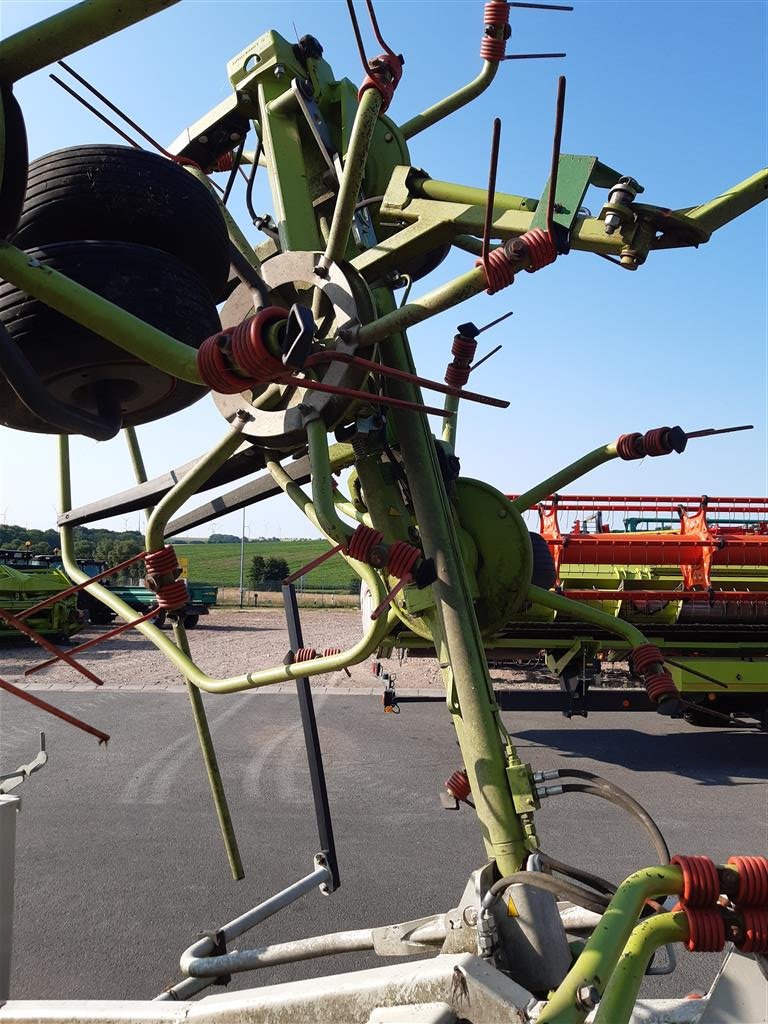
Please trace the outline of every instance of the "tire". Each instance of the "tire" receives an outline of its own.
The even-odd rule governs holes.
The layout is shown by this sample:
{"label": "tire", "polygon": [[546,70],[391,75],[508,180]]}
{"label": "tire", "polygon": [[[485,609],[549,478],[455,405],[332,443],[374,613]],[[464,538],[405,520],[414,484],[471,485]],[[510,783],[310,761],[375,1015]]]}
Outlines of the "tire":
{"label": "tire", "polygon": [[0,90],[0,102],[2,103],[5,131],[4,157],[0,185],[0,237],[4,238],[12,233],[19,222],[23,205],[28,173],[28,155],[26,130],[21,109],[13,94],[11,86],[7,85]]}
{"label": "tire", "polygon": [[557,575],[554,560],[548,545],[540,534],[531,531],[530,536],[533,553],[532,584],[546,590],[552,589],[555,585],[557,580]]}
{"label": "tire", "polygon": [[156,154],[117,145],[93,145],[61,149],[33,161],[29,167],[26,194],[19,224],[11,239],[21,249],[80,239],[127,242],[149,246],[177,257],[200,276],[217,302],[222,298],[228,282],[230,264],[228,231],[216,201],[207,188],[179,165]]}
{"label": "tire", "polygon": [[184,627],[187,629],[195,629],[198,625],[200,616],[197,614],[187,614],[184,619]]}
{"label": "tire", "polygon": [[[151,422],[191,405],[205,394],[207,389],[175,378],[147,364],[5,282],[0,282],[0,320],[51,392],[59,400],[97,412],[97,396],[108,389],[120,402],[124,426]],[[98,293],[180,341],[197,348],[206,337],[220,330],[220,321],[209,292],[200,279],[174,257],[149,247],[119,243],[86,241],[58,243],[27,251],[28,255]],[[0,380],[0,422],[16,429],[47,433],[51,427],[24,407],[5,380]]]}
{"label": "tire", "polygon": [[151,620],[152,622],[157,628],[162,629],[166,622],[167,614],[165,609],[160,609],[156,616]]}

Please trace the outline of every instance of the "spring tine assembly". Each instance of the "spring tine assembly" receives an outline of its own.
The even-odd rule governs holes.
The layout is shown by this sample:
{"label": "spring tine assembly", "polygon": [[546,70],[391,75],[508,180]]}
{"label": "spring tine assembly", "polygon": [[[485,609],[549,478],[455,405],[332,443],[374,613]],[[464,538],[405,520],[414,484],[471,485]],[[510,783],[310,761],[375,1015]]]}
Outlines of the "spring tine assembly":
{"label": "spring tine assembly", "polygon": [[366,5],[374,34],[377,41],[388,55],[394,58],[398,58],[398,56],[389,46],[382,37],[377,20],[374,7],[373,0],[366,0]]}
{"label": "spring tine assembly", "polygon": [[360,357],[345,353],[333,352],[321,352],[310,355],[306,361],[305,367],[331,362],[341,362],[362,367],[394,379],[415,383],[425,388],[471,401],[500,408],[509,408],[509,401],[494,398],[447,385],[403,371]]}
{"label": "spring tine assembly", "polygon": [[568,55],[562,51],[557,53],[538,53],[516,54],[508,54],[501,58],[503,61],[514,60],[545,59],[564,58]]}
{"label": "spring tine assembly", "polygon": [[100,743],[106,744],[110,737],[105,733],[52,705],[31,693],[21,689],[0,678],[0,689],[20,698],[38,708],[96,737]]}
{"label": "spring tine assembly", "polygon": [[553,242],[555,241],[554,228],[554,213],[563,124],[566,86],[565,76],[559,76],[558,81],[554,135],[553,139],[551,169],[547,211],[547,231]]}
{"label": "spring tine assembly", "polygon": [[[71,649],[69,654],[76,654],[121,634],[126,631],[156,616],[159,610],[156,606],[142,616],[116,627]],[[60,654],[52,658],[35,665],[25,671],[24,675],[29,676],[53,665],[62,658]]]}
{"label": "spring tine assembly", "polygon": [[686,432],[687,439],[695,438],[742,431],[754,429],[753,425],[741,425],[725,428],[706,428],[690,432]]}

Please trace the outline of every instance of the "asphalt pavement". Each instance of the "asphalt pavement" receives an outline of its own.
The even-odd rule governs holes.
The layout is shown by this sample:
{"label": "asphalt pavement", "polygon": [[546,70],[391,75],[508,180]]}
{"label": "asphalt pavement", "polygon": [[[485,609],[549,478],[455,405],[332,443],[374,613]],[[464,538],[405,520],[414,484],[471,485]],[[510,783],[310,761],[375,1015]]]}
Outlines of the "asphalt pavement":
{"label": "asphalt pavement", "polygon": [[[202,932],[214,929],[309,871],[318,844],[296,697],[264,692],[205,698],[246,869],[245,881],[232,882],[221,843],[185,693],[119,692],[45,692],[46,699],[112,734],[108,747],[6,694],[0,693],[1,772],[33,757],[40,728],[46,731],[50,762],[19,789],[23,808],[18,819],[15,934],[11,993],[14,998],[149,998],[179,979],[178,955]],[[473,812],[441,810],[438,798],[441,782],[462,763],[449,715],[441,703],[405,704],[400,715],[383,714],[378,697],[321,693],[315,698],[340,862],[342,887],[329,898],[314,892],[254,930],[240,948],[338,930],[387,924],[449,909],[456,904],[470,872],[485,859]],[[661,826],[673,852],[708,853],[718,861],[736,853],[765,853],[768,848],[767,735],[695,728],[648,714],[600,714],[568,722],[555,713],[504,714],[522,757],[535,768],[582,767],[611,778],[641,800]],[[633,821],[600,800],[579,794],[548,799],[536,816],[543,848],[554,856],[619,881],[633,869],[655,862],[649,840]],[[719,961],[718,955],[684,954],[675,977],[646,980],[644,995],[679,995],[707,988]],[[234,977],[233,988],[374,965],[373,955],[351,954]]]}

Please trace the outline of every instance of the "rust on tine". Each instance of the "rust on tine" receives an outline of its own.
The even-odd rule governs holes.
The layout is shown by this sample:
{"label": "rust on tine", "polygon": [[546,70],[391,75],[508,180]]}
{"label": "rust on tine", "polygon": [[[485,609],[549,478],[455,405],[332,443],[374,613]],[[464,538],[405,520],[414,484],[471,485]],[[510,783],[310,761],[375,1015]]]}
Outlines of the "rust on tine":
{"label": "rust on tine", "polygon": [[366,5],[373,30],[376,40],[380,44],[387,54],[393,57],[397,56],[394,52],[384,40],[380,31],[375,12],[373,0],[366,0]]}
{"label": "rust on tine", "polygon": [[[156,606],[140,617],[118,626],[103,634],[82,643],[71,649],[68,653],[72,655],[83,651],[112,638],[154,617],[160,609]],[[29,676],[55,664],[61,659],[57,656],[32,666],[25,671],[24,675]]]}
{"label": "rust on tine", "polygon": [[562,134],[566,85],[565,76],[559,76],[556,105],[555,125],[552,152],[552,158],[547,210],[547,231],[553,244],[555,240],[554,233],[554,212]]}
{"label": "rust on tine", "polygon": [[109,127],[135,149],[141,149],[141,146],[105,115],[52,72],[49,76],[55,83],[74,98],[82,105]]}
{"label": "rust on tine", "polygon": [[26,691],[22,690],[5,680],[0,678],[0,689],[1,689],[66,722],[96,737],[100,743],[106,744],[110,738],[109,734],[103,732]]}
{"label": "rust on tine", "polygon": [[370,71],[369,63],[366,55],[359,24],[354,6],[354,0],[346,0],[348,10],[353,29],[358,50],[363,67],[366,73]]}
{"label": "rust on tine", "polygon": [[103,686],[103,681],[74,659],[66,652],[61,650],[33,629],[25,622],[0,607],[0,617],[49,652],[57,657],[98,686]]}
{"label": "rust on tine", "polygon": [[484,227],[482,245],[482,254],[481,258],[484,264],[487,262],[490,250],[490,234],[493,217],[499,150],[501,127],[501,119],[497,117],[493,121],[489,174]]}
{"label": "rust on tine", "polygon": [[724,428],[708,428],[686,433],[687,439],[741,431],[754,429],[753,425],[742,425]]}

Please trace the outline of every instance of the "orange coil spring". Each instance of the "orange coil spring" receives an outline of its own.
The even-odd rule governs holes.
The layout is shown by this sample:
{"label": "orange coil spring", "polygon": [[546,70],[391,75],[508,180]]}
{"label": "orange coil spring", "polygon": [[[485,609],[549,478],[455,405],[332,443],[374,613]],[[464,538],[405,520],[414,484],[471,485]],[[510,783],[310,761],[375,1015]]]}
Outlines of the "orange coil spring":
{"label": "orange coil spring", "polygon": [[471,789],[468,776],[465,770],[456,770],[444,783],[445,788],[457,801],[465,801],[470,795]]}
{"label": "orange coil spring", "polygon": [[355,530],[350,539],[348,545],[347,552],[350,557],[358,561],[368,564],[371,552],[374,547],[382,543],[383,539],[383,534],[379,531],[373,529],[361,523]]}
{"label": "orange coil spring", "polygon": [[256,316],[249,318],[231,330],[231,352],[234,363],[259,384],[270,382],[290,372],[279,358],[273,355],[265,346],[262,335],[264,330],[275,322],[286,319],[286,311],[276,307],[265,307]]}
{"label": "orange coil spring", "polygon": [[198,372],[204,385],[216,392],[222,394],[238,394],[247,388],[247,382],[237,376],[230,370],[221,348],[221,343],[227,336],[225,332],[220,332],[205,339],[198,350],[196,360]]}
{"label": "orange coil spring", "polygon": [[388,572],[393,576],[399,579],[410,576],[415,565],[421,557],[421,551],[413,545],[403,541],[396,541],[390,547],[388,556],[387,565]]}
{"label": "orange coil spring", "polygon": [[714,907],[696,907],[684,906],[682,911],[686,914],[689,931],[689,938],[687,944],[688,951],[711,952],[720,952],[724,947],[726,938],[724,919],[718,908]]}
{"label": "orange coil spring", "polygon": [[486,259],[479,258],[474,265],[483,268],[486,280],[486,293],[491,295],[514,283],[514,279],[517,268],[506,256],[503,246],[500,246],[490,251]]}
{"label": "orange coil spring", "polygon": [[739,880],[738,892],[735,901],[740,907],[760,906],[768,908],[768,858],[761,856],[733,856],[727,861],[727,865],[732,865],[738,870]]}
{"label": "orange coil spring", "polygon": [[234,155],[232,151],[230,151],[218,157],[215,165],[215,169],[220,172],[231,171],[234,165]]}
{"label": "orange coil spring", "polygon": [[338,655],[342,652],[340,647],[328,647],[323,650],[322,655],[324,657],[329,657]]}
{"label": "orange coil spring", "polygon": [[680,902],[685,906],[696,907],[710,906],[716,903],[720,894],[720,882],[716,866],[710,857],[704,856],[685,856],[680,855],[672,857],[670,864],[679,866],[683,875],[683,891]]}
{"label": "orange coil spring", "polygon": [[304,662],[312,660],[317,657],[317,650],[311,647],[302,647],[295,652],[294,658],[294,662]]}
{"label": "orange coil spring", "polygon": [[[146,572],[148,577],[157,577],[167,575],[175,575],[180,569],[175,550],[172,546],[167,545],[160,550],[147,553],[145,557]],[[172,611],[185,607],[188,601],[188,594],[186,582],[182,579],[175,579],[161,585],[155,590],[158,606],[163,609]]]}
{"label": "orange coil spring", "polygon": [[539,228],[535,228],[520,235],[520,240],[525,242],[529,251],[529,265],[526,269],[528,273],[533,273],[554,262],[557,257],[557,249],[554,242],[549,233]]}
{"label": "orange coil spring", "polygon": [[633,649],[631,656],[632,666],[636,675],[641,676],[645,675],[654,664],[662,664],[664,659],[659,648],[652,644],[643,644]]}
{"label": "orange coil spring", "polygon": [[673,450],[668,440],[668,435],[671,428],[667,427],[661,427],[647,431],[643,436],[643,448],[644,452],[647,456],[656,457],[668,454]]}
{"label": "orange coil spring", "polygon": [[643,435],[637,432],[620,435],[616,443],[617,453],[620,458],[627,461],[639,459],[644,457],[644,452]]}
{"label": "orange coil spring", "polygon": [[[471,370],[470,364],[474,358],[477,348],[477,343],[475,339],[468,338],[461,335],[455,335],[450,352],[455,359],[447,367],[444,379],[450,387],[460,388],[467,384]],[[455,360],[459,360],[466,363],[466,366],[458,365]]]}
{"label": "orange coil spring", "polygon": [[768,909],[758,908],[746,908],[741,911],[744,924],[744,936],[740,943],[736,943],[738,949],[743,952],[750,953],[764,954],[768,953]]}
{"label": "orange coil spring", "polygon": [[[485,29],[480,48],[480,55],[483,60],[496,62],[502,60],[505,54],[506,42],[509,35],[509,4],[495,0],[484,5],[484,23]],[[501,34],[497,37],[495,33],[501,28]]]}
{"label": "orange coil spring", "polygon": [[655,703],[659,703],[663,697],[680,697],[680,694],[669,671],[665,671],[658,673],[646,676],[642,682],[650,699]]}

